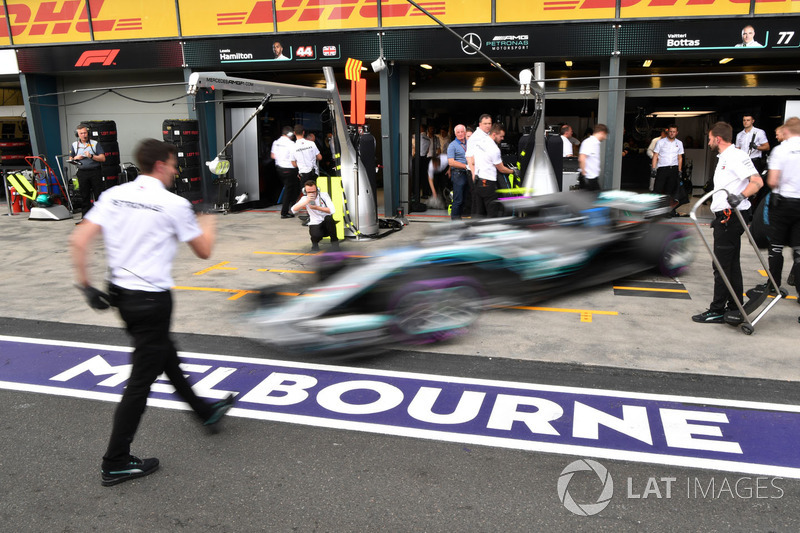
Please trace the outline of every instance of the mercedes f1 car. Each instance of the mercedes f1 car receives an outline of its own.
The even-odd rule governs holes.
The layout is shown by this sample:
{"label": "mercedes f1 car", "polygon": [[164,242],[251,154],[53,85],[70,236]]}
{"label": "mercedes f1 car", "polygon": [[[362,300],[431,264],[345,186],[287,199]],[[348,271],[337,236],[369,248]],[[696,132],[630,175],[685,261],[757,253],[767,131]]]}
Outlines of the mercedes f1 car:
{"label": "mercedes f1 car", "polygon": [[495,306],[529,304],[655,268],[667,276],[677,276],[691,261],[689,231],[659,222],[670,210],[666,196],[610,191],[597,196],[580,192],[568,192],[536,197],[503,199],[506,217],[444,224],[418,246],[386,251],[375,257],[359,258],[343,252],[319,255],[318,283],[299,293],[273,287],[262,291],[262,305],[247,318],[253,337],[266,343],[307,351],[340,352],[389,344],[436,342],[465,332],[483,310]]}

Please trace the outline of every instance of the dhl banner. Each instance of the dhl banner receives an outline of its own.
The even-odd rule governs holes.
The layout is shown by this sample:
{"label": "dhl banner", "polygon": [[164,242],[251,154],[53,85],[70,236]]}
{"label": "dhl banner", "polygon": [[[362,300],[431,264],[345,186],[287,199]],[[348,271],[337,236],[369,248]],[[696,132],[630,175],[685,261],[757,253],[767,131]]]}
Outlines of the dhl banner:
{"label": "dhl banner", "polygon": [[498,23],[513,22],[575,20],[600,19],[615,19],[616,0],[529,0],[522,2],[518,0],[496,0],[496,18]]}
{"label": "dhl banner", "polygon": [[181,17],[181,28],[184,36],[201,36],[264,33],[274,33],[275,29],[272,0],[194,0],[181,0],[179,4]]}
{"label": "dhl banner", "polygon": [[684,17],[748,15],[750,8],[750,0],[621,0],[620,14],[622,18],[641,18],[654,17],[661,18]]}
{"label": "dhl banner", "polygon": [[[491,24],[492,0],[420,0],[415,2],[445,24]],[[437,26],[436,22],[427,16],[421,11],[404,0],[383,0],[381,7],[382,22],[384,27],[431,26]],[[374,4],[375,0],[366,3]]]}
{"label": "dhl banner", "polygon": [[[275,17],[273,17],[272,0],[234,0],[223,4],[212,0],[180,0],[183,31],[185,36],[198,35],[259,33],[272,31],[272,24],[274,19],[279,32],[287,32],[371,28],[384,27],[427,26],[437,24],[405,0],[380,0],[380,10],[377,0],[275,0]],[[492,0],[420,0],[417,4],[447,24],[491,23]],[[182,7],[191,2],[192,10],[187,10]]]}
{"label": "dhl banner", "polygon": [[378,26],[377,5],[376,0],[276,0],[277,28],[279,32],[284,32],[365,28],[373,28]]}
{"label": "dhl banner", "polygon": [[[276,30],[283,34],[306,35],[319,30],[425,27],[435,26],[435,22],[405,0],[87,0],[5,0],[0,6],[0,12],[7,20],[0,22],[0,46],[91,42],[93,31],[95,41],[127,41],[141,39],[209,36],[274,34]],[[748,15],[752,0],[420,0],[418,4],[447,24],[490,28],[494,8],[496,24],[586,20],[613,20],[618,7],[622,19],[665,19]],[[800,0],[753,0],[756,14],[800,14]],[[285,58],[310,60],[322,56],[324,51],[306,47],[298,48],[293,56],[287,48],[281,53]],[[280,50],[272,59],[282,59]],[[287,40],[282,34],[275,42]],[[405,48],[416,46],[410,40]]]}
{"label": "dhl banner", "polygon": [[800,1],[794,0],[755,0],[755,15],[768,14],[777,14],[800,13]]}
{"label": "dhl banner", "polygon": [[[14,45],[40,44],[90,41],[93,30],[95,40],[120,40],[171,37],[178,35],[176,6],[174,0],[90,0],[91,29],[85,0],[60,0],[56,1],[28,0],[6,0]],[[0,37],[8,35],[6,24],[0,24]]]}

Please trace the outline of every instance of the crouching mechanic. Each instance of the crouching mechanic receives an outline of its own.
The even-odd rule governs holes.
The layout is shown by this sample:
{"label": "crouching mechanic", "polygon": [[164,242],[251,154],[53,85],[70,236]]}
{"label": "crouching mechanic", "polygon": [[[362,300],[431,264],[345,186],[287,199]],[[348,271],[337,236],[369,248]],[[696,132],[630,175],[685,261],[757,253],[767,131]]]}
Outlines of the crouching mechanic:
{"label": "crouching mechanic", "polygon": [[726,189],[729,193],[719,192],[712,196],[711,209],[715,217],[711,224],[713,232],[713,251],[719,262],[733,289],[733,295],[728,290],[715,264],[713,298],[708,310],[693,316],[691,320],[701,323],[724,323],[724,316],[727,311],[739,311],[733,297],[743,303],[743,282],[740,261],[741,239],[744,229],[733,209],[737,209],[743,212],[749,210],[750,204],[747,198],[755,194],[762,187],[763,183],[752,161],[746,153],[732,145],[732,126],[724,122],[716,122],[708,134],[708,146],[719,151],[718,161],[713,178],[714,190]]}
{"label": "crouching mechanic", "polygon": [[311,252],[319,252],[319,243],[325,235],[331,237],[331,248],[339,251],[339,240],[336,233],[336,222],[332,216],[336,211],[329,194],[318,191],[315,181],[309,180],[304,183],[304,197],[290,209],[293,215],[305,208],[309,216],[308,228],[312,245]]}
{"label": "crouching mechanic", "polygon": [[[111,437],[101,465],[102,485],[109,486],[152,473],[159,467],[157,458],[138,459],[130,454],[130,447],[145,409],[151,386],[162,373],[166,374],[176,391],[190,406],[205,426],[212,429],[233,404],[233,395],[212,404],[198,397],[184,376],[169,330],[173,304],[170,289],[174,284],[170,271],[179,241],[186,242],[197,256],[204,259],[209,258],[215,239],[214,219],[207,216],[197,219],[188,200],[170,192],[177,170],[177,150],[174,145],[148,138],[140,143],[134,154],[141,173],[136,180],[105,191],[70,237],[71,253],[79,287],[84,291],[91,306],[97,309],[107,308],[110,304],[117,307],[134,344],[130,377],[114,416]],[[91,286],[88,274],[88,259],[92,241],[102,233],[105,244],[109,281],[109,295]]]}

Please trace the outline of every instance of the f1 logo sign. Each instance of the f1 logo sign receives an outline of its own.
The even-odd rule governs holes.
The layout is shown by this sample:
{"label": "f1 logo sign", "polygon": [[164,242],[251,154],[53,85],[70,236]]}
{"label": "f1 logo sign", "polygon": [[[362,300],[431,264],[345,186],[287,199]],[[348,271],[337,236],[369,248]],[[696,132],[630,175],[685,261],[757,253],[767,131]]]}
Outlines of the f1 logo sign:
{"label": "f1 logo sign", "polygon": [[74,66],[77,67],[86,67],[92,64],[99,63],[105,66],[112,65],[120,49],[110,49],[104,50],[85,51],[80,57]]}

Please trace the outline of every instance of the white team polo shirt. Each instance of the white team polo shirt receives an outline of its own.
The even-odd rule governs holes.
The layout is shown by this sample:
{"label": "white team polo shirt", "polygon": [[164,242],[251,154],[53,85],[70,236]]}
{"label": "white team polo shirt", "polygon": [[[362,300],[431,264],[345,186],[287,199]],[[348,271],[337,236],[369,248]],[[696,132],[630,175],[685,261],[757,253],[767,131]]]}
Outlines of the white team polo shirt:
{"label": "white team polo shirt", "polygon": [[481,141],[483,139],[488,137],[488,134],[479,128],[470,136],[470,137],[467,141],[467,145],[465,153],[465,157],[474,157],[474,147],[478,145]]}
{"label": "white team polo shirt", "polygon": [[600,165],[601,141],[594,135],[589,135],[581,144],[579,154],[586,154],[585,169],[584,177],[588,179],[594,179],[599,177],[600,173]]}
{"label": "white team polo shirt", "polygon": [[316,170],[316,156],[320,153],[315,143],[308,140],[309,139],[302,138],[297,140],[294,144],[294,156],[298,166],[298,171],[301,173],[309,173]]}
{"label": "white team polo shirt", "polygon": [[569,138],[561,134],[562,146],[563,144],[562,153],[562,157],[574,157],[573,145]]}
{"label": "white team polo shirt", "polygon": [[[731,145],[718,155],[718,162],[714,174],[713,182],[715,191],[724,187],[730,194],[740,194],[747,186],[752,175],[757,175],[757,171],[747,153]],[[720,192],[712,196],[711,210],[715,213],[731,208],[727,200],[727,194]],[[740,211],[748,209],[752,204],[746,199],[737,206]]]}
{"label": "white team polo shirt", "polygon": [[661,167],[678,166],[678,156],[684,154],[684,148],[682,142],[676,138],[671,141],[666,137],[661,139],[657,142],[653,151],[659,155],[657,167]]}
{"label": "white team polo shirt", "polygon": [[130,290],[157,292],[169,290],[174,284],[171,274],[172,265],[178,242],[189,242],[202,234],[189,201],[167,190],[161,180],[145,175],[140,175],[132,182],[111,188],[104,192],[85,217],[102,228],[109,269],[109,281],[115,285]]}
{"label": "white team polo shirt", "polygon": [[[474,155],[475,171],[477,175],[477,179],[481,179],[489,181],[497,181],[497,169],[495,165],[502,162],[501,153],[500,148],[490,135],[484,135],[479,138],[479,142],[474,144]],[[470,138],[471,143],[475,135]]]}
{"label": "white team polo shirt", "polygon": [[[309,216],[309,225],[317,225],[323,222],[324,218],[328,215],[333,215],[336,211],[332,200],[328,194],[323,192],[318,191],[316,199],[308,204],[322,207],[326,207],[330,209],[330,213],[326,213],[304,207]],[[291,213],[296,213],[293,208]]]}
{"label": "white team polo shirt", "polygon": [[772,192],[788,198],[800,198],[800,136],[795,136],[789,138],[778,146],[773,149],[768,161],[770,170],[778,170],[781,172],[779,184]]}
{"label": "white team polo shirt", "polygon": [[292,161],[296,160],[294,154],[296,143],[283,134],[279,139],[275,140],[272,145],[271,150],[275,157],[275,162],[277,166],[290,169],[293,168]]}
{"label": "white team polo shirt", "polygon": [[762,152],[759,150],[753,150],[751,154],[749,147],[752,139],[758,147],[768,141],[766,133],[761,129],[753,127],[749,133],[744,130],[740,131],[736,136],[735,147],[745,152],[752,159],[757,159],[762,157]]}

